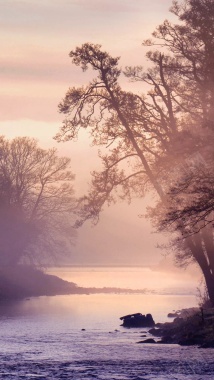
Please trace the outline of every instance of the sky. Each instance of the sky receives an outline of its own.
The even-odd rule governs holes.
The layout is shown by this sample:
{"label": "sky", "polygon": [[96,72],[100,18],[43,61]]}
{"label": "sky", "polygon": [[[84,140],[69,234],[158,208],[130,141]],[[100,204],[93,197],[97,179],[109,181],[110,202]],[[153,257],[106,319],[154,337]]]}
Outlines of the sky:
{"label": "sky", "polygon": [[[57,146],[59,154],[71,157],[72,170],[76,175],[75,187],[77,196],[84,194],[90,180],[90,172],[99,166],[96,148],[92,148],[88,136],[82,134],[78,142],[56,143],[52,138],[60,128],[63,118],[58,111],[58,105],[68,88],[72,86],[79,86],[87,83],[89,74],[73,66],[69,57],[69,52],[76,47],[86,42],[99,43],[114,56],[121,56],[121,66],[132,65],[147,65],[145,54],[146,48],[142,46],[142,41],[150,37],[151,33],[164,19],[173,17],[168,11],[172,0],[5,0],[0,0],[0,25],[1,39],[0,62],[0,78],[1,82],[0,93],[0,134],[10,138],[17,136],[29,136],[37,138],[42,147]],[[161,237],[153,233],[149,222],[139,218],[138,213],[143,214],[148,200],[136,200],[130,205],[121,203],[105,209],[98,225],[94,227],[88,222],[78,232],[78,238],[72,252],[72,263],[87,265],[153,265],[162,260],[162,252],[156,247]],[[133,84],[123,82],[124,86],[132,88]],[[144,91],[140,87],[135,91]]]}

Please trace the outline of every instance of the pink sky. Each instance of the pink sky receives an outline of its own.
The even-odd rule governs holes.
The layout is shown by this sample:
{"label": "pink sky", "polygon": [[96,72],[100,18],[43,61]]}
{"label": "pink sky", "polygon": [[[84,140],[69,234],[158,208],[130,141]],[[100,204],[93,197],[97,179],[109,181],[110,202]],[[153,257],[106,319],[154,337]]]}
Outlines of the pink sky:
{"label": "pink sky", "polygon": [[86,79],[79,70],[72,66],[68,55],[71,49],[85,42],[99,43],[114,55],[121,56],[121,65],[144,64],[144,50],[141,45],[143,39],[147,38],[156,25],[169,15],[168,9],[172,1],[168,0],[80,0],[8,0],[0,2],[1,34],[1,68],[0,72],[1,86],[0,92],[1,112],[1,120],[28,119],[43,121],[55,121],[60,119],[57,110],[57,106],[69,85],[78,85],[84,83]]}
{"label": "pink sky", "polygon": [[[1,35],[1,64],[0,77],[1,81],[0,96],[1,111],[0,120],[0,133],[10,137],[28,135],[38,138],[42,146],[49,147],[56,144],[52,138],[60,126],[62,118],[59,114],[57,107],[69,86],[77,86],[87,83],[89,73],[84,74],[78,69],[72,66],[68,55],[71,49],[85,42],[99,43],[114,56],[121,56],[121,65],[147,65],[144,57],[145,49],[141,45],[142,41],[149,37],[154,28],[166,18],[172,17],[168,11],[171,4],[170,0],[8,0],[0,1]],[[145,265],[158,262],[161,258],[161,253],[156,247],[159,237],[150,234],[151,228],[148,222],[138,218],[139,204],[141,213],[145,212],[145,201],[136,201],[130,206],[121,204],[108,209],[102,215],[100,224],[93,228],[88,224],[79,231],[79,238],[77,244],[74,248],[74,261],[83,263],[128,264]],[[77,177],[76,182],[77,195],[86,189],[90,171],[97,165],[96,156],[96,149],[91,149],[87,136],[82,136],[82,140],[75,144],[71,142],[58,144],[59,153],[71,156],[72,162],[72,168]]]}

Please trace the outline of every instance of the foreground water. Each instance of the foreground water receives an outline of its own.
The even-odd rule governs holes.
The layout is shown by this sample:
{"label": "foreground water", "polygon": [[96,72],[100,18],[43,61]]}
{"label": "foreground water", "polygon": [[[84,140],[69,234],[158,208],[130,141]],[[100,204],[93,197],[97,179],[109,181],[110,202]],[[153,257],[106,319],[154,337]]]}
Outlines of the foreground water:
{"label": "foreground water", "polygon": [[[167,313],[174,309],[195,306],[196,300],[194,295],[138,294],[101,294],[97,295],[78,295],[34,298],[1,305],[0,312],[1,333],[0,338],[0,379],[70,379],[129,380],[175,379],[179,380],[188,379],[214,379],[213,349],[204,350],[193,347],[182,347],[175,345],[145,345],[137,344],[142,335],[149,336],[148,329],[126,329],[121,326],[119,317],[125,314],[135,312],[152,313],[155,321],[165,321]],[[99,269],[88,270],[88,278],[92,277],[90,286],[98,285],[97,280]],[[110,273],[109,268],[101,271],[104,277],[108,273],[110,285]],[[114,270],[113,277],[118,279],[120,274]]]}

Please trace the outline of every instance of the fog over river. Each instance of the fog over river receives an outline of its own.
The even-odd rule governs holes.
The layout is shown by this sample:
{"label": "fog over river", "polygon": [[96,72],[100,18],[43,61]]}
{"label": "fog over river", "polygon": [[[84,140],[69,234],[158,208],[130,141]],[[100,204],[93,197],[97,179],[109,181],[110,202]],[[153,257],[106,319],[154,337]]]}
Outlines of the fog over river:
{"label": "fog over river", "polygon": [[[144,294],[112,294],[72,295],[49,297],[39,297],[2,304],[0,311],[1,334],[0,339],[1,350],[0,357],[0,379],[62,379],[135,380],[168,379],[184,380],[214,379],[213,349],[199,349],[195,347],[182,347],[175,345],[157,345],[153,344],[143,345],[137,344],[142,334],[149,336],[148,329],[126,329],[120,326],[120,317],[125,314],[137,312],[152,313],[155,322],[162,322],[168,320],[167,315],[170,311],[197,305],[196,296],[192,294],[180,295],[175,293],[167,294],[160,293],[157,288],[155,293],[148,292]],[[138,275],[142,275],[143,269],[125,268],[83,268],[69,269],[62,268],[58,271],[58,275],[72,277],[78,285],[85,285],[82,280],[87,274],[87,281],[90,286],[100,287],[106,277],[106,286],[116,286],[115,281],[120,280],[120,283],[129,286],[129,279],[134,275],[139,289]],[[142,281],[142,288],[148,287],[148,283]]]}

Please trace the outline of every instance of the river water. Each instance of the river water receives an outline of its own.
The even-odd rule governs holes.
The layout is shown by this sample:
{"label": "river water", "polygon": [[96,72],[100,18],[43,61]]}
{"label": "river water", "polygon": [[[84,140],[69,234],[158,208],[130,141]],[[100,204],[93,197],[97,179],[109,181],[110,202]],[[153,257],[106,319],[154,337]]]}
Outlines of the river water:
{"label": "river water", "polygon": [[210,349],[199,349],[195,347],[182,347],[174,345],[137,344],[142,335],[149,336],[148,329],[126,329],[120,326],[121,322],[119,318],[123,315],[136,312],[151,313],[156,322],[167,321],[167,312],[182,308],[195,306],[197,301],[190,288],[183,296],[184,286],[189,282],[170,283],[168,279],[157,282],[156,289],[149,288],[153,273],[148,274],[148,269],[106,268],[64,268],[50,270],[49,273],[56,273],[63,278],[71,280],[85,287],[87,281],[88,286],[118,286],[131,288],[131,278],[136,280],[132,282],[133,289],[146,288],[155,291],[144,294],[109,294],[77,295],[33,298],[0,305],[0,322],[1,326],[0,343],[0,379],[72,379],[79,380],[83,379],[112,380],[153,380],[214,379],[214,351]]}

